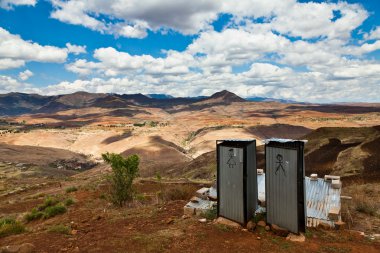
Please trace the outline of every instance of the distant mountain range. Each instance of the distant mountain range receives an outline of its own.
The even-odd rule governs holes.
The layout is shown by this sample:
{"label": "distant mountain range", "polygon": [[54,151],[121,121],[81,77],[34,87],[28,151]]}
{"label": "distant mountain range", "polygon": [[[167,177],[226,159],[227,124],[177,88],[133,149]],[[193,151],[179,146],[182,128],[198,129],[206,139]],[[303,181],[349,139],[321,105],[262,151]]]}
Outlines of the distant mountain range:
{"label": "distant mountain range", "polygon": [[111,108],[122,108],[130,106],[156,107],[169,109],[181,105],[194,106],[198,108],[206,106],[219,105],[227,105],[236,102],[246,102],[250,101],[261,102],[273,101],[285,103],[295,102],[293,101],[259,97],[250,97],[246,99],[242,98],[231,92],[224,90],[210,96],[188,97],[174,97],[164,94],[119,94],[94,93],[82,92],[76,92],[71,94],[51,96],[44,96],[36,94],[14,93],[0,94],[0,115],[5,116],[5,115],[12,116],[23,114],[46,113],[53,113],[64,110],[92,107]]}
{"label": "distant mountain range", "polygon": [[272,102],[289,103],[301,103],[293,100],[291,100],[279,99],[263,97],[248,97],[244,99],[246,99],[246,100],[254,102]]}

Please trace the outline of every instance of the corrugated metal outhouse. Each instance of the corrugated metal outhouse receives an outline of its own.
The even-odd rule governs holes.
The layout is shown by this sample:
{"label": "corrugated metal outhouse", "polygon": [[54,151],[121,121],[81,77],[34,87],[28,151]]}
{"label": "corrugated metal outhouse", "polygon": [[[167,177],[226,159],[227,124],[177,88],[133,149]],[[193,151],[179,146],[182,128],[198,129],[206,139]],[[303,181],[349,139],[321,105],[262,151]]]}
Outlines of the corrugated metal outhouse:
{"label": "corrugated metal outhouse", "polygon": [[221,141],[217,141],[217,183],[218,205],[218,215],[237,222],[244,225],[252,216],[257,208],[257,184],[256,161],[256,140],[223,140]]}
{"label": "corrugated metal outhouse", "polygon": [[266,172],[265,185],[267,220],[268,224],[275,224],[281,227],[285,228],[294,233],[305,232],[306,219],[305,200],[304,146],[304,141],[291,140],[285,139],[270,139],[265,141]]}

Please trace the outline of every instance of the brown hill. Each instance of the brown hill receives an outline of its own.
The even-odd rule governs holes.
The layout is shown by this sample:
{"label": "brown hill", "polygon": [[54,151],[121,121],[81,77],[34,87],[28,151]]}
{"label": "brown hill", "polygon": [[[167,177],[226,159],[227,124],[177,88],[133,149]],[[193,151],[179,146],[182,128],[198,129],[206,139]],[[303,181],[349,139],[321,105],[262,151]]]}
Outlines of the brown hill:
{"label": "brown hill", "polygon": [[368,179],[375,178],[380,176],[380,147],[379,143],[380,135],[380,127],[341,128],[320,128],[303,137],[309,141],[306,146],[305,152],[306,174],[316,172],[321,175],[330,174],[339,175],[343,177],[360,177]]}
{"label": "brown hill", "polygon": [[92,105],[95,107],[110,108],[123,108],[131,106],[129,105],[134,105],[134,103],[130,101],[124,99],[118,96],[113,95],[109,95],[107,96],[101,97],[92,102]]}
{"label": "brown hill", "polygon": [[250,127],[246,130],[261,139],[274,138],[300,139],[303,136],[311,132],[312,130],[308,128],[301,126],[292,125],[286,124],[275,124],[271,125],[261,125]]}
{"label": "brown hill", "polygon": [[97,93],[79,92],[75,92],[75,93],[59,96],[59,98],[55,101],[71,107],[78,108],[89,106],[93,104],[97,99],[102,98],[108,96],[107,94]]}
{"label": "brown hill", "polygon": [[226,90],[222,90],[224,91],[217,92],[209,97],[201,100],[201,101],[194,103],[195,104],[219,104],[217,105],[224,104],[230,104],[234,102],[246,102],[246,100],[240,97],[233,93]]}
{"label": "brown hill", "polygon": [[53,98],[51,97],[38,95],[38,94],[13,93],[12,93],[7,94],[0,94],[0,115],[17,115],[25,113],[29,113],[37,109],[51,101]]}
{"label": "brown hill", "polygon": [[95,101],[100,98],[103,98],[107,96],[107,94],[103,94],[83,92],[76,92],[74,93],[65,95],[61,95],[54,98],[48,103],[41,107],[36,111],[39,113],[51,113],[70,109],[88,107],[92,106]]}
{"label": "brown hill", "polygon": [[183,104],[173,104],[166,110],[170,113],[176,113],[190,111],[200,111],[204,109],[209,109],[215,106],[225,106],[230,105],[233,103],[249,102],[233,93],[226,90],[215,93],[209,97],[197,99],[190,100],[186,102],[184,99]]}
{"label": "brown hill", "polygon": [[136,145],[134,147],[122,152],[122,155],[127,156],[134,154],[140,155],[140,175],[144,177],[148,177],[153,176],[157,173],[160,173],[162,175],[166,175],[174,173],[187,164],[191,159],[185,154],[183,149],[175,144],[169,141],[165,140],[158,136],[152,136],[148,142]]}
{"label": "brown hill", "polygon": [[0,143],[0,161],[9,161],[21,163],[29,163],[37,165],[43,166],[60,159],[74,159],[85,160],[86,158],[84,155],[63,149],[31,146],[11,145],[3,143]]}

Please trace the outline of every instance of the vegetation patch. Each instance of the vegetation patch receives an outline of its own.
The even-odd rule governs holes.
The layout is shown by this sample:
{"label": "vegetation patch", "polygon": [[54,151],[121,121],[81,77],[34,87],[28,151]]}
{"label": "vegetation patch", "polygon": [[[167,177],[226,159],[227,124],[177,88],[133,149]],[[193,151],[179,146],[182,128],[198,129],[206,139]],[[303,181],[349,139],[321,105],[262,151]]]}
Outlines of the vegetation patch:
{"label": "vegetation patch", "polygon": [[257,213],[257,214],[253,216],[252,221],[255,223],[257,223],[261,220],[266,220],[266,213]]}
{"label": "vegetation patch", "polygon": [[55,198],[49,196],[49,197],[46,198],[43,204],[37,207],[38,211],[42,211],[46,209],[48,207],[53,206],[59,203],[59,200]]}
{"label": "vegetation patch", "polygon": [[291,249],[292,245],[291,243],[287,241],[281,240],[278,238],[274,237],[273,239],[272,237],[270,241],[274,244],[279,246],[277,247],[279,247],[283,250],[287,250]]}
{"label": "vegetation patch", "polygon": [[47,219],[66,212],[67,210],[63,202],[62,204],[58,199],[50,197],[49,197],[47,198],[46,198],[43,204],[35,208],[33,208],[31,212],[26,214],[24,218],[28,222],[39,219],[44,218],[42,219]]}
{"label": "vegetation patch", "polygon": [[369,215],[374,216],[378,215],[377,214],[377,210],[375,206],[371,203],[369,203],[365,201],[361,201],[356,204],[356,211]]}
{"label": "vegetation patch", "polygon": [[60,203],[54,206],[50,206],[45,209],[44,212],[43,218],[46,219],[53,217],[57,215],[65,213],[67,210],[65,206]]}
{"label": "vegetation patch", "polygon": [[35,208],[33,208],[31,212],[26,214],[24,218],[27,222],[28,222],[42,218],[44,214],[42,213],[44,212],[39,211]]}
{"label": "vegetation patch", "polygon": [[226,232],[231,231],[231,227],[228,226],[223,224],[215,224],[216,227],[220,230],[224,232]]}
{"label": "vegetation patch", "polygon": [[24,232],[25,230],[25,228],[23,224],[13,218],[3,218],[1,219],[0,220],[0,238],[3,237],[15,234],[19,234]]}
{"label": "vegetation patch", "polygon": [[306,229],[305,233],[305,237],[309,239],[311,239],[313,237],[313,233],[312,230],[308,229]]}
{"label": "vegetation patch", "polygon": [[67,188],[66,187],[66,191],[65,189],[66,193],[69,193],[74,192],[78,190],[78,188],[74,186],[72,186]]}
{"label": "vegetation patch", "polygon": [[187,185],[177,185],[179,186],[166,188],[159,192],[159,198],[165,201],[182,200],[187,200],[192,197],[194,193],[194,189],[191,187]]}
{"label": "vegetation patch", "polygon": [[140,127],[144,127],[146,124],[146,122],[142,122],[144,123],[134,123],[133,126]]}
{"label": "vegetation patch", "polygon": [[135,194],[134,199],[140,202],[144,202],[148,200],[147,196],[143,194]]}
{"label": "vegetation patch", "polygon": [[70,234],[70,230],[71,230],[69,227],[62,224],[56,224],[58,225],[54,225],[49,228],[48,231],[49,232],[57,233],[62,234],[66,234],[66,235]]}
{"label": "vegetation patch", "polygon": [[70,206],[76,202],[71,198],[69,198],[65,200],[64,203],[65,206]]}
{"label": "vegetation patch", "polygon": [[133,237],[132,238],[133,241],[141,246],[142,246],[146,249],[142,252],[162,252],[166,250],[164,249],[167,249],[169,245],[171,240],[170,236],[155,234],[147,234],[139,233]]}
{"label": "vegetation patch", "polygon": [[212,208],[201,214],[202,217],[207,219],[209,220],[213,220],[217,218],[217,206],[213,206]]}
{"label": "vegetation patch", "polygon": [[135,155],[132,155],[126,158],[122,157],[120,154],[110,153],[106,153],[102,155],[103,160],[107,163],[111,165],[112,173],[109,178],[110,184],[111,186],[110,199],[115,205],[122,206],[128,201],[132,200],[134,192],[133,188],[133,183],[134,179],[138,176],[139,168],[139,156]]}

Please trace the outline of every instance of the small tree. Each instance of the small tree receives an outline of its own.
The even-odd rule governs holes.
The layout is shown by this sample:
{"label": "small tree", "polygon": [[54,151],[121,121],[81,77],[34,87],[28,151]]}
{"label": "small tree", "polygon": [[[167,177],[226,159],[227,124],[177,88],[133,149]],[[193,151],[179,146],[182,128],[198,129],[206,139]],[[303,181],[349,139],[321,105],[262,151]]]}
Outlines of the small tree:
{"label": "small tree", "polygon": [[102,155],[103,160],[107,163],[111,165],[112,171],[112,175],[110,176],[111,186],[111,201],[115,204],[120,206],[124,205],[126,201],[132,200],[133,194],[133,189],[132,187],[133,181],[138,175],[139,157],[136,155],[132,155],[126,158],[122,157],[120,154],[110,153],[106,153]]}

